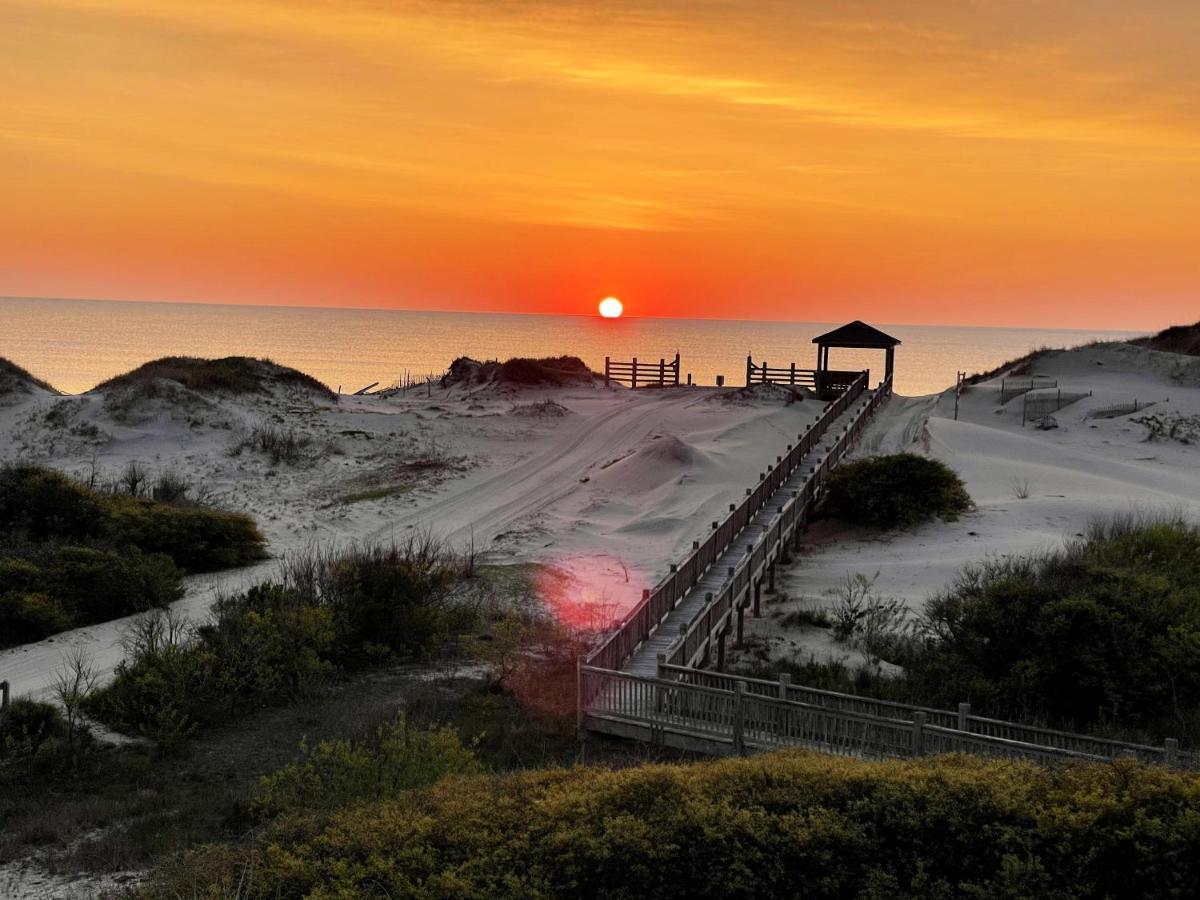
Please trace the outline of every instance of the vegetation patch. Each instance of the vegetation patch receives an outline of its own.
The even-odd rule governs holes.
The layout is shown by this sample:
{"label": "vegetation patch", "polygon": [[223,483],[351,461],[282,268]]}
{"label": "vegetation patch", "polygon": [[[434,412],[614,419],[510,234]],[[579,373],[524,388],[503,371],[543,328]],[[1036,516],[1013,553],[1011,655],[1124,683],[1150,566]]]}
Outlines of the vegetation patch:
{"label": "vegetation patch", "polygon": [[951,519],[971,507],[971,500],[957,474],[939,461],[906,453],[900,453],[844,463],[831,474],[825,506],[827,512],[857,524],[881,528],[911,527],[936,517]]}
{"label": "vegetation patch", "polygon": [[1200,737],[1200,528],[1181,520],[1145,520],[1129,517],[1092,527],[1086,537],[1069,542],[1064,549],[1037,557],[992,560],[967,569],[950,589],[930,600],[925,613],[922,639],[903,663],[917,692],[934,706],[968,700],[997,717],[1040,719],[1065,728],[1142,732],[1156,739],[1173,735],[1193,742]]}
{"label": "vegetation patch", "polygon": [[252,848],[213,847],[198,851],[159,873],[143,892],[149,897],[401,896],[429,898],[646,897],[668,898],[1046,896],[1050,897],[1186,896],[1200,877],[1200,784],[1192,777],[1130,763],[1046,769],[1027,764],[956,757],[885,764],[796,752],[706,764],[645,766],[617,771],[580,768],[498,777],[455,777],[392,799],[352,807],[327,817],[285,816]]}
{"label": "vegetation patch", "polygon": [[291,701],[311,696],[337,668],[353,669],[392,658],[415,659],[430,655],[452,636],[471,629],[479,612],[468,604],[454,602],[451,588],[458,575],[457,563],[427,538],[412,538],[401,544],[355,548],[342,553],[314,552],[290,559],[280,581],[264,583],[217,603],[211,622],[198,627],[186,626],[163,614],[141,620],[128,638],[127,657],[118,667],[113,682],[90,697],[89,708],[101,720],[121,730],[151,736],[163,749],[172,749],[199,724],[230,718],[258,705]]}
{"label": "vegetation patch", "polygon": [[485,385],[493,384],[531,387],[542,386],[560,386],[591,383],[600,377],[579,358],[571,356],[540,358],[512,358],[502,363],[498,361],[480,362],[467,357],[458,358],[452,362],[448,372],[441,380],[441,387]]}
{"label": "vegetation patch", "polygon": [[1129,343],[1160,351],[1200,357],[1200,322],[1190,325],[1172,326],[1154,335],[1133,339]]}
{"label": "vegetation patch", "polygon": [[34,388],[56,395],[62,393],[46,382],[37,378],[20,366],[0,356],[0,398],[12,395],[31,393]]}
{"label": "vegetation patch", "polygon": [[156,494],[184,504],[189,491],[177,476],[168,475],[154,482],[132,465],[108,494],[85,486],[54,470],[33,466],[5,466],[0,473],[0,647],[34,641],[68,629],[168,605],[182,596],[181,578],[185,572],[208,571],[247,564],[264,557],[264,540],[251,518],[244,515],[190,505],[176,505],[141,494]]}
{"label": "vegetation patch", "polygon": [[330,401],[337,398],[332,390],[311,376],[265,359],[233,356],[219,359],[208,359],[189,357],[167,357],[148,362],[131,371],[102,382],[92,390],[101,391],[129,387],[141,388],[152,392],[156,384],[163,381],[174,382],[190,390],[203,394],[221,393],[238,395],[268,393],[272,387],[300,388]]}

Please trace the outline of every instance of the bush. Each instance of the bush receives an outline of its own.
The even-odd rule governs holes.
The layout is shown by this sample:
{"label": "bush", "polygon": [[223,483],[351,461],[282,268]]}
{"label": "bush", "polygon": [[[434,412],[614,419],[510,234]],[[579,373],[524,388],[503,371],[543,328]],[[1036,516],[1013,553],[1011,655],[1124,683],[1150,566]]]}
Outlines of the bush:
{"label": "bush", "polygon": [[[264,540],[252,519],[245,515],[193,506],[176,506],[138,496],[98,493],[55,471],[34,466],[0,466],[0,648],[39,639],[70,628],[125,616],[171,603],[182,596],[182,571],[199,572],[244,565],[264,557]],[[163,476],[152,490],[177,501],[186,497],[187,485],[176,476]],[[131,465],[123,477],[127,489],[135,495],[149,482],[141,468]]]}
{"label": "bush", "polygon": [[120,551],[78,546],[35,545],[19,547],[12,551],[26,554],[27,558],[0,559],[0,647],[38,640],[79,625],[108,620],[164,606],[181,598],[180,572],[167,556],[156,554],[145,554],[130,548]]}
{"label": "bush", "polygon": [[34,541],[57,540],[75,540],[100,536],[106,518],[104,498],[56,471],[35,466],[9,465],[0,468],[0,533],[22,534]]}
{"label": "bush", "polygon": [[246,565],[265,557],[264,539],[251,518],[243,514],[199,507],[178,507],[148,499],[125,496],[108,497],[109,526],[106,533],[113,542],[135,546],[148,553],[164,553],[187,572],[204,572]]}
{"label": "bush", "polygon": [[138,624],[112,682],[89,701],[92,713],[116,728],[147,734],[165,748],[171,748],[198,723],[239,714],[247,704],[285,701],[308,695],[326,680],[336,665],[355,667],[395,654],[410,657],[426,655],[441,646],[448,636],[473,624],[473,613],[450,603],[447,593],[456,573],[439,547],[427,538],[414,538],[402,544],[352,549],[342,554],[315,552],[290,559],[283,583],[265,583],[217,603],[211,623],[187,629],[163,614],[149,617]]}
{"label": "bush", "polygon": [[450,774],[472,774],[481,770],[472,750],[463,746],[457,732],[448,727],[425,729],[410,725],[402,712],[394,722],[378,729],[365,741],[353,743],[343,740],[320,743],[313,751],[302,743],[304,759],[263,778],[255,803],[264,814],[275,815],[288,811],[332,810],[360,802],[393,798],[402,791],[431,784]]}
{"label": "bush", "polygon": [[830,477],[825,507],[828,512],[858,524],[882,528],[910,527],[935,517],[952,519],[970,507],[971,501],[961,481],[953,471],[939,461],[905,453],[901,453],[845,463],[837,467]]}
{"label": "bush", "polygon": [[38,641],[51,635],[70,629],[74,623],[72,616],[57,602],[43,593],[13,592],[0,594],[0,648]]}
{"label": "bush", "polygon": [[269,832],[261,848],[204,850],[156,876],[145,888],[146,896],[336,897],[381,896],[419,898],[632,897],[681,898],[829,897],[1029,897],[1190,896],[1200,876],[1200,783],[1193,777],[1128,763],[1046,769],[1029,764],[958,757],[883,763],[790,752],[708,764],[643,766],[616,771],[582,768],[500,777],[457,778],[383,802],[355,806],[328,818],[288,816]]}
{"label": "bush", "polygon": [[1092,527],[1087,537],[1072,541],[1062,550],[1034,558],[995,560],[967,569],[950,589],[930,600],[923,621],[927,636],[905,665],[910,678],[929,703],[950,704],[967,698],[993,716],[1038,718],[1065,727],[1143,730],[1156,739],[1166,736],[1200,739],[1200,528],[1182,521],[1124,519]]}

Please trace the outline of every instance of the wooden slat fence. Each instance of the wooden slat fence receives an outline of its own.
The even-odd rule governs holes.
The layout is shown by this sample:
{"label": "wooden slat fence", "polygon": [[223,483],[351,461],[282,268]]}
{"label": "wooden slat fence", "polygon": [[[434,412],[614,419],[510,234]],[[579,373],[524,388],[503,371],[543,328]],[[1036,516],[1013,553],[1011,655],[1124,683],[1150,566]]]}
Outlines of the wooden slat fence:
{"label": "wooden slat fence", "polygon": [[793,363],[783,367],[770,367],[766,361],[755,364],[751,355],[747,355],[746,365],[746,387],[756,384],[769,383],[801,387],[815,390],[817,386],[817,371],[810,369],[799,368]]}
{"label": "wooden slat fence", "polygon": [[672,360],[660,358],[657,363],[641,361],[635,356],[630,362],[614,361],[606,355],[604,376],[606,387],[613,381],[633,388],[651,386],[678,386],[680,382],[680,354],[677,352]]}
{"label": "wooden slat fence", "polygon": [[1057,380],[1042,376],[1002,377],[1000,389],[1001,404],[1005,404],[1011,399],[1032,390],[1058,387]]}

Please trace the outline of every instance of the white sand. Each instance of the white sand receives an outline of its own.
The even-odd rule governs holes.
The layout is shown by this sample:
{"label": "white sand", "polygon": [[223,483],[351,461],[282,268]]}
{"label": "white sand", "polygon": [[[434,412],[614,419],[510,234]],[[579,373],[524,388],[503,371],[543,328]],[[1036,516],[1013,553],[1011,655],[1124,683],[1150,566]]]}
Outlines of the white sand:
{"label": "white sand", "polygon": [[[110,476],[135,459],[154,471],[173,468],[210,489],[219,504],[257,518],[276,557],[315,542],[384,540],[426,527],[463,549],[472,541],[494,562],[538,561],[553,564],[568,576],[566,594],[607,616],[634,602],[729,507],[817,413],[816,400],[792,404],[768,389],[752,400],[700,388],[633,392],[589,387],[525,390],[490,388],[413,391],[406,397],[344,397],[334,407],[302,394],[211,402],[166,397],[130,405],[94,394],[60,398],[36,392],[0,409],[0,460],[35,460],[82,475],[96,462]],[[771,641],[773,653],[860,658],[820,628],[780,629],[777,619],[793,609],[827,606],[847,574],[879,572],[876,590],[901,599],[915,613],[967,563],[992,555],[1024,554],[1059,544],[1097,518],[1128,510],[1200,512],[1200,460],[1196,445],[1169,440],[1146,441],[1147,428],[1131,418],[1089,419],[1089,410],[1124,400],[1154,401],[1148,414],[1200,422],[1200,360],[1116,344],[1054,354],[1037,362],[1034,372],[1058,378],[1061,388],[1094,394],[1056,413],[1057,430],[1021,426],[1021,398],[1000,407],[997,381],[975,387],[962,396],[959,421],[952,421],[953,397],[895,398],[864,436],[859,455],[907,449],[940,458],[960,473],[978,507],[958,520],[879,537],[824,525],[810,533],[807,553],[780,581],[789,601],[768,607],[773,617],[751,622],[750,632]],[[123,621],[88,627],[40,643],[0,652],[0,674],[20,692],[45,693],[68,645],[82,643],[104,673],[120,661]],[[239,434],[262,422],[312,437],[317,459],[296,465],[274,464],[253,451],[228,455]],[[271,576],[275,561],[247,569],[190,578],[180,611],[203,617],[216,594]],[[411,466],[432,456],[444,464],[431,469]]]}
{"label": "white sand", "polygon": [[[553,564],[570,576],[569,596],[603,609],[605,617],[633,603],[745,490],[821,408],[815,399],[788,404],[783,392],[758,389],[754,402],[705,389],[629,390],[586,386],[558,389],[413,390],[408,397],[342,397],[337,405],[318,403],[302,392],[208,403],[194,396],[168,396],[130,403],[93,394],[62,398],[36,392],[0,409],[0,460],[36,461],[85,477],[94,462],[110,476],[135,459],[152,471],[172,469],[210,490],[217,504],[255,516],[275,557],[316,542],[384,541],[426,527],[463,550],[472,542],[494,562],[540,561]],[[0,651],[0,680],[9,679],[18,693],[46,694],[67,646],[82,644],[104,674],[123,657],[119,641],[127,620],[81,628],[36,644]],[[253,450],[230,456],[230,448],[247,429],[265,423],[311,437],[318,452],[311,462],[275,465]],[[278,563],[270,561],[247,569],[192,577],[178,609],[194,618],[203,617],[218,591],[230,591],[270,576]],[[444,463],[435,468],[411,467],[431,457]],[[562,410],[533,406],[550,399]]]}
{"label": "white sand", "polygon": [[[879,575],[874,587],[881,595],[899,598],[916,614],[929,596],[945,588],[966,564],[989,557],[1024,555],[1061,545],[1065,538],[1082,533],[1090,521],[1125,512],[1175,512],[1200,519],[1200,445],[1167,439],[1147,441],[1148,428],[1131,420],[1147,415],[1179,417],[1200,427],[1200,360],[1114,343],[1055,354],[1037,361],[1032,372],[1057,379],[1061,389],[1094,394],[1053,414],[1059,427],[1049,431],[1021,423],[1021,397],[1000,406],[999,379],[972,388],[962,395],[958,422],[953,420],[953,393],[918,399],[896,398],[865,434],[857,455],[908,450],[936,457],[960,473],[977,508],[954,522],[934,522],[909,531],[878,536],[827,524],[812,530],[806,552],[779,583],[790,600],[769,607],[774,617],[754,620],[748,632],[770,642],[772,655],[846,659],[852,666],[862,664],[861,654],[833,642],[828,629],[779,627],[778,617],[794,610],[828,607],[849,574]],[[1145,412],[1109,419],[1089,418],[1092,409],[1135,399],[1156,404]]]}

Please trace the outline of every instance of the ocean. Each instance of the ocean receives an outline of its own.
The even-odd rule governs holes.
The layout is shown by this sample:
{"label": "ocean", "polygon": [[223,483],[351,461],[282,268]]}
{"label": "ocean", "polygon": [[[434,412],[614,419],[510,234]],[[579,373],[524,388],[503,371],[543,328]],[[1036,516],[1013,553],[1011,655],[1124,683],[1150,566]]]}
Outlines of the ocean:
{"label": "ocean", "polygon": [[[593,368],[602,371],[605,356],[651,362],[681,354],[681,369],[699,384],[713,384],[720,373],[729,385],[743,385],[747,353],[774,366],[815,367],[816,350],[811,338],[844,322],[824,323],[632,318],[609,320],[590,317],[362,309],[247,306],[172,303],[0,298],[0,354],[64,391],[76,394],[148,360],[169,355],[212,357],[242,355],[265,357],[308,373],[336,389],[351,393],[375,381],[385,386],[403,379],[442,374],[454,358],[505,359],[514,356],[576,355]],[[940,391],[954,384],[956,371],[980,372],[1041,346],[1061,347],[1133,336],[1134,332],[910,325],[871,322],[904,342],[896,349],[895,390],[910,397]],[[882,372],[883,352],[832,351],[830,365],[837,369],[871,368],[873,379]]]}

